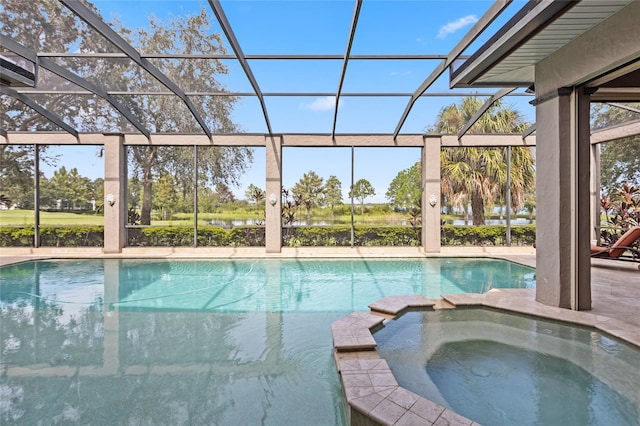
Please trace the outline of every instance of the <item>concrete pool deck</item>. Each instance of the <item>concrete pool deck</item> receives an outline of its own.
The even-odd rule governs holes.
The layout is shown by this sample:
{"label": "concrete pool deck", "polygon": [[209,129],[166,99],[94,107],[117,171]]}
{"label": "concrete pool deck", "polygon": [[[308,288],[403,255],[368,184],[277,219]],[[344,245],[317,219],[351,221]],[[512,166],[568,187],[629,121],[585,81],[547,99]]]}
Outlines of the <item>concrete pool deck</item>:
{"label": "concrete pool deck", "polygon": [[[408,306],[430,306],[441,308],[469,305],[486,306],[594,327],[640,347],[640,316],[636,313],[640,305],[640,272],[634,263],[593,259],[591,270],[592,294],[592,310],[578,312],[548,306],[535,302],[535,290],[519,289],[495,289],[485,294],[444,295],[442,300],[429,300],[420,296],[391,296],[379,301],[372,301],[371,311],[354,313],[332,325],[337,366],[343,382],[345,397],[351,408],[351,424],[378,424],[401,425],[417,424],[454,425],[472,425],[472,421],[408,391],[399,386],[385,361],[378,357],[370,330]],[[264,248],[157,248],[128,248],[117,254],[104,254],[101,248],[56,249],[52,248],[1,248],[0,253],[0,266],[25,261],[41,259],[124,258],[165,258],[169,259],[190,258],[226,259],[241,258],[382,258],[457,257],[497,258],[535,267],[535,249],[528,247],[445,247],[439,255],[425,254],[417,248],[377,247],[343,248],[327,247],[283,248],[282,252],[265,254]]]}

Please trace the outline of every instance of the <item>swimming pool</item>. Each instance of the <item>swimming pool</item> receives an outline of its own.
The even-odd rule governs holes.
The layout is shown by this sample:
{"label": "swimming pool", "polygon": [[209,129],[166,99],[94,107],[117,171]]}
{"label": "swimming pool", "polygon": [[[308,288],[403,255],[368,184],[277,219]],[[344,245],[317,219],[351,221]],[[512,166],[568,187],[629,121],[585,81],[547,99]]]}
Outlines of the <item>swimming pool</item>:
{"label": "swimming pool", "polygon": [[410,312],[386,323],[384,327],[374,333],[378,355],[386,360],[399,384],[409,390],[481,424],[494,425],[560,425],[637,425],[640,412],[640,350],[602,334],[593,329],[482,308],[459,308],[451,310]]}
{"label": "swimming pool", "polygon": [[34,424],[44,420],[68,424],[295,424],[338,425],[346,423],[340,383],[332,356],[330,324],[348,312],[367,309],[367,305],[383,296],[395,294],[421,294],[434,299],[445,293],[482,292],[494,287],[533,287],[536,281],[532,269],[504,261],[476,259],[355,260],[189,260],[99,259],[27,262],[0,268],[0,319],[1,341],[0,414],[3,424]]}

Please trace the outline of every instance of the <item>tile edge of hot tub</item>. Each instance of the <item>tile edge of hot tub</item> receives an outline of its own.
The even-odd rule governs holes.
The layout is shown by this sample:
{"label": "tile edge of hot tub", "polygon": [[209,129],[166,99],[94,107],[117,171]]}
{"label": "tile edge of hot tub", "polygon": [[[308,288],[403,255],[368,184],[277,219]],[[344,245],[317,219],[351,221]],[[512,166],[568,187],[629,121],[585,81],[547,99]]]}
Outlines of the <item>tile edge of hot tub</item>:
{"label": "tile edge of hot tub", "polygon": [[624,341],[640,348],[640,327],[596,314],[548,306],[533,301],[529,290],[492,290],[484,294],[465,294],[443,295],[440,301],[428,299],[420,295],[407,295],[387,296],[369,305],[370,312],[355,312],[331,324],[335,361],[342,386],[344,399],[347,405],[349,422],[353,425],[413,425],[417,424],[432,425],[442,424],[453,425],[474,425],[478,424],[445,407],[405,389],[398,384],[385,359],[379,357],[372,331],[381,326],[386,319],[394,318],[408,310],[441,308],[443,303],[449,308],[478,306],[491,308],[590,327]]}

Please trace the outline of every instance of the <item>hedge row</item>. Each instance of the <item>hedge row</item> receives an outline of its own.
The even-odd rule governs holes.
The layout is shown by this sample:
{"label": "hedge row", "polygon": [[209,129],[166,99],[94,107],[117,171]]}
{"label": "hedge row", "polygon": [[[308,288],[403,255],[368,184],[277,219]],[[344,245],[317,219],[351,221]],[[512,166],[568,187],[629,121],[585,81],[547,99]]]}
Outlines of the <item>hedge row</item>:
{"label": "hedge row", "polygon": [[[282,245],[291,247],[314,246],[351,246],[351,229],[347,226],[335,226],[333,227],[296,227],[284,228]],[[506,230],[504,226],[464,226],[442,225],[441,245],[452,246],[497,246],[506,245]],[[265,246],[265,231],[263,227],[235,227],[229,230],[219,227],[203,227],[198,229],[197,245],[202,247],[253,246]],[[98,226],[89,227],[40,227],[40,245],[44,247],[104,247],[103,227]],[[193,227],[154,227],[128,228],[128,246],[169,247],[193,246]],[[356,227],[354,233],[354,246],[421,246],[421,229],[408,227]],[[0,247],[33,247],[34,227],[0,227]],[[534,225],[511,227],[511,245],[532,245],[535,241],[536,230]]]}
{"label": "hedge row", "polygon": [[[197,241],[198,246],[206,247],[249,246],[265,246],[265,232],[264,228],[258,227],[235,227],[228,230],[221,227],[204,227],[198,228]],[[194,235],[192,227],[147,227],[143,228],[128,228],[128,246],[148,246],[152,247],[167,246],[171,247],[188,246],[194,246]]]}
{"label": "hedge row", "polygon": [[[40,226],[40,246],[45,247],[104,247],[104,232],[102,226],[76,227],[69,226],[61,227],[56,227]],[[30,247],[34,245],[34,239],[35,231],[33,227],[0,227],[0,247]]]}
{"label": "hedge row", "polygon": [[[465,226],[443,225],[441,229],[441,244],[448,246],[502,246],[506,245],[506,227],[501,225],[493,226]],[[535,225],[524,225],[520,226],[511,226],[511,245],[518,246],[526,246],[531,245],[535,242],[536,236],[536,229]]]}
{"label": "hedge row", "polygon": [[[312,226],[308,227],[293,227],[283,229],[283,246],[295,247],[312,246],[351,246],[351,229],[349,226],[315,227]],[[354,246],[420,246],[420,234],[421,230],[418,228],[400,227],[357,227],[354,231]]]}

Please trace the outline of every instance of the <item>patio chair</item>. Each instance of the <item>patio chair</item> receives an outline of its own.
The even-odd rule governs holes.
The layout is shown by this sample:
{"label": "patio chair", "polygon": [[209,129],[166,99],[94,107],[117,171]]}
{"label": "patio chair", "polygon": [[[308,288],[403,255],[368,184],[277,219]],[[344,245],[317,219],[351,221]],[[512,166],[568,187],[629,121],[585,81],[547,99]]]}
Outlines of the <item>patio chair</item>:
{"label": "patio chair", "polygon": [[[600,258],[616,260],[637,262],[640,263],[640,250],[631,246],[638,240],[640,240],[640,226],[636,225],[636,226],[629,228],[626,232],[621,235],[619,239],[609,246],[591,246],[591,258]],[[638,268],[640,271],[640,265],[639,263]]]}

